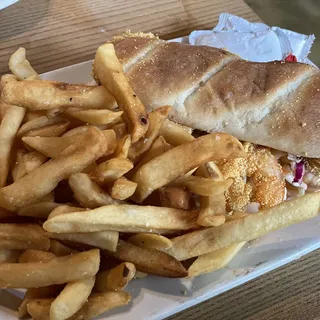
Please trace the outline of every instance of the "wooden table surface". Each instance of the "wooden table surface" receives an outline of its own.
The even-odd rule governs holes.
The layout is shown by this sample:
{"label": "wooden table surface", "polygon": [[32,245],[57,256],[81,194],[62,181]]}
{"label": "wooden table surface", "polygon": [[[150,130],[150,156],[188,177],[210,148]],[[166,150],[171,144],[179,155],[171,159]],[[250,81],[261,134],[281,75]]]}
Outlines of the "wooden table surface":
{"label": "wooden table surface", "polygon": [[[20,0],[18,3],[0,12],[0,74],[8,72],[7,62],[11,53],[21,46],[26,47],[28,57],[35,69],[41,73],[91,59],[97,47],[110,38],[129,29],[133,31],[152,31],[166,39],[186,35],[195,29],[208,29],[216,25],[220,12],[227,12],[237,14],[251,21],[259,21],[258,16],[241,0],[142,0],[119,0],[115,1],[101,0]],[[274,319],[320,319],[320,272],[319,266],[320,251],[315,251],[302,259],[270,273],[170,318],[175,320],[200,319],[230,320],[247,319],[255,320]]]}

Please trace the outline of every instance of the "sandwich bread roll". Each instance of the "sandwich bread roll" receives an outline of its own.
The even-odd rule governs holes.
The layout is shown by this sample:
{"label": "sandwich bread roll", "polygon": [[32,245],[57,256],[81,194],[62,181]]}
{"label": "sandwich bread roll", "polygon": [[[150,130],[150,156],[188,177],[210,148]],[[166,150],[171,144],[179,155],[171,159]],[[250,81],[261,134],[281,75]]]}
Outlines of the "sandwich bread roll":
{"label": "sandwich bread roll", "polygon": [[195,129],[210,132],[226,132],[242,140],[270,147],[297,155],[314,158],[320,158],[320,147],[318,140],[320,133],[320,73],[318,69],[307,64],[279,61],[264,63],[255,63],[242,60],[237,56],[221,49],[204,46],[194,46],[180,43],[168,42],[156,38],[138,37],[129,37],[114,41],[116,53],[122,63],[130,83],[149,112],[160,106],[169,105],[173,107],[170,116],[172,120]]}

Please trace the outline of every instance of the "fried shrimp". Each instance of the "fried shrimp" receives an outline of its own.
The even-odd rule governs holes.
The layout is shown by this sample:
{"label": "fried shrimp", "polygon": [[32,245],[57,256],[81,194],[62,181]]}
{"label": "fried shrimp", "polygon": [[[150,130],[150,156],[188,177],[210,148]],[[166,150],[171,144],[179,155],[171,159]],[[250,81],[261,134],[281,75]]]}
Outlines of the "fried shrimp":
{"label": "fried shrimp", "polygon": [[250,143],[245,143],[244,147],[248,155],[247,158],[247,177],[249,178],[248,183],[251,183],[253,188],[252,196],[251,200],[260,203],[260,209],[264,209],[272,207],[280,203],[284,200],[285,192],[285,180],[283,176],[282,168],[276,159],[269,150],[263,147],[256,146]]}
{"label": "fried shrimp", "polygon": [[227,207],[227,211],[246,211],[249,205],[253,203],[259,203],[259,209],[269,208],[278,204],[284,200],[285,192],[285,181],[283,177],[281,165],[277,161],[277,160],[268,149],[245,142],[243,147],[247,153],[247,158],[227,159],[216,162],[225,179],[233,178],[234,182],[226,193]]}

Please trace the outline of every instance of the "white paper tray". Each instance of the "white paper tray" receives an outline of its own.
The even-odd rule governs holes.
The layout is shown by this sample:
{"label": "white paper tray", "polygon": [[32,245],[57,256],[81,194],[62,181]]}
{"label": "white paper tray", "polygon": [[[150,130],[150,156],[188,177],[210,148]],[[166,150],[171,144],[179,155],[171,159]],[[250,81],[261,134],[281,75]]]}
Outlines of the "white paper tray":
{"label": "white paper tray", "polygon": [[[100,317],[100,319],[120,320],[159,320],[199,303],[233,288],[292,261],[320,247],[320,216],[313,219],[269,234],[246,245],[229,265],[227,268],[189,280],[179,279],[168,279],[150,276],[144,279],[133,281],[126,290],[132,295],[132,301],[128,306],[111,311]],[[85,83],[93,80],[90,76],[92,62],[90,61],[46,73],[42,78],[54,80],[77,83]],[[22,293],[16,290],[0,290],[0,319],[6,319],[11,320],[16,319],[16,311],[21,301]],[[183,39],[176,39],[175,41],[183,41]]]}

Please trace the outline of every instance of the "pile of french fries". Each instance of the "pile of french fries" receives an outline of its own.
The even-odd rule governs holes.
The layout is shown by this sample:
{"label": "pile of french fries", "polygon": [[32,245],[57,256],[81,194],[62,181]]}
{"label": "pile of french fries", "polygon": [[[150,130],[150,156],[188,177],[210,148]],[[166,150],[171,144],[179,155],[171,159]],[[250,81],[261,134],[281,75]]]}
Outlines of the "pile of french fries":
{"label": "pile of french fries", "polygon": [[130,295],[123,291],[130,281],[150,274],[165,277],[192,277],[222,268],[236,255],[246,242],[273,230],[316,216],[319,209],[320,193],[313,193],[253,214],[242,212],[226,213],[225,193],[233,182],[225,179],[213,161],[246,156],[241,143],[232,136],[221,133],[213,133],[194,138],[190,129],[168,120],[170,106],[160,107],[148,114],[144,106],[132,89],[117,58],[112,42],[98,47],[93,66],[93,73],[98,85],[75,85],[41,80],[26,58],[26,52],[22,47],[11,56],[9,66],[13,74],[1,77],[0,131],[0,288],[27,288],[18,313],[19,317],[31,316],[35,320],[91,319],[109,310],[129,303]]}

